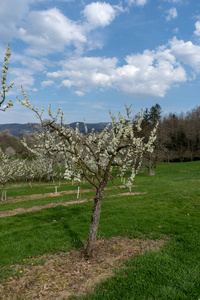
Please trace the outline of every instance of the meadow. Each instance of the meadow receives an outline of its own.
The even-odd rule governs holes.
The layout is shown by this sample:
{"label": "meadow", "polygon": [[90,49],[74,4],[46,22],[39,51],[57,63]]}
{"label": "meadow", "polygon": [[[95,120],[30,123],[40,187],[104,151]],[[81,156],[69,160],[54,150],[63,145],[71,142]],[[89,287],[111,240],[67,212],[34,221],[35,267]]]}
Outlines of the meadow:
{"label": "meadow", "polygon": [[[167,241],[160,251],[150,251],[130,259],[120,267],[116,269],[114,275],[96,286],[94,290],[83,296],[73,296],[69,299],[181,299],[200,299],[200,166],[200,161],[195,162],[175,163],[160,163],[155,170],[155,176],[148,176],[147,172],[140,173],[135,177],[133,192],[139,192],[147,194],[124,196],[116,196],[123,191],[112,188],[104,192],[104,196],[98,234],[98,238],[107,240],[113,237],[127,237],[131,239],[139,238],[144,240],[149,239],[154,240],[163,238]],[[31,189],[27,184],[21,184],[17,187],[10,185],[7,192],[8,202],[0,205],[0,212],[13,210],[17,208],[30,208],[36,205],[43,205],[56,202],[59,206],[0,218],[0,284],[4,286],[13,279],[17,280],[21,276],[20,271],[23,267],[22,262],[26,260],[27,264],[32,261],[38,264],[44,264],[45,260],[39,258],[46,254],[68,253],[71,249],[79,249],[86,244],[91,217],[92,202],[79,203],[64,207],[62,203],[76,199],[76,194],[64,194],[57,196],[26,201],[10,202],[9,197],[48,193],[53,193],[56,188],[52,185],[43,184],[40,188],[36,185]],[[82,198],[92,198],[95,192],[89,184],[83,184],[82,189],[92,189],[86,193],[82,194]],[[63,183],[57,191],[77,190],[77,186]],[[21,299],[33,299],[31,298],[17,298]],[[16,269],[16,265],[20,266]]]}

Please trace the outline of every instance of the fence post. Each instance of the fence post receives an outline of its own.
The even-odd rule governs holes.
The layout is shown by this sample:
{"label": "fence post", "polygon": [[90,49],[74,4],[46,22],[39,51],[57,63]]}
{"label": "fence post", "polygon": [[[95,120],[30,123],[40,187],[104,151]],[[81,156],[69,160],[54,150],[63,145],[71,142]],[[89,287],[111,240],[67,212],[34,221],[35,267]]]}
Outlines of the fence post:
{"label": "fence post", "polygon": [[77,202],[79,198],[80,187],[78,186],[77,198]]}

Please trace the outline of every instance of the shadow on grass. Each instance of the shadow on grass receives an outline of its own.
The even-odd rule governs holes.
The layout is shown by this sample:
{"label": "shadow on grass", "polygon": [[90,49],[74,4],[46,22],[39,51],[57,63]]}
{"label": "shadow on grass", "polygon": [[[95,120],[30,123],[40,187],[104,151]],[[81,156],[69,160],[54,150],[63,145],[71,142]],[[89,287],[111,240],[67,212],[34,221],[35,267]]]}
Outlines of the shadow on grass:
{"label": "shadow on grass", "polygon": [[76,231],[72,230],[68,223],[64,223],[63,225],[67,232],[66,232],[69,237],[70,242],[73,248],[74,246],[76,250],[79,248],[84,246],[84,244],[81,239],[79,235]]}

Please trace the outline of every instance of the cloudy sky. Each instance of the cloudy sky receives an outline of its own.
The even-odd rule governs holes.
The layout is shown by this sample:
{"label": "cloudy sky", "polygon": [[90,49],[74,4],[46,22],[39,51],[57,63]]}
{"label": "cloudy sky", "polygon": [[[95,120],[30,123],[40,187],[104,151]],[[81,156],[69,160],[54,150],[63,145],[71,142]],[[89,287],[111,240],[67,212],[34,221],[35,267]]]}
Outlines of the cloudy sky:
{"label": "cloudy sky", "polygon": [[163,113],[187,111],[200,104],[200,0],[126,0],[120,1],[114,0],[106,2],[83,0],[1,0],[0,21],[0,57],[2,64],[7,43],[10,43],[11,53],[8,82],[14,82],[16,87],[7,95],[7,100],[13,99],[14,107],[4,113],[0,112],[0,123],[24,123],[36,121],[34,114],[19,104],[16,97],[23,98],[20,87],[23,86],[31,103],[40,109],[43,104],[47,110],[50,103],[54,112],[61,107],[65,114],[66,123],[85,120],[89,123],[109,121],[108,109],[117,115],[118,111],[124,112],[124,104],[132,105],[133,114],[137,113],[141,108],[151,107],[157,103],[161,105]]}

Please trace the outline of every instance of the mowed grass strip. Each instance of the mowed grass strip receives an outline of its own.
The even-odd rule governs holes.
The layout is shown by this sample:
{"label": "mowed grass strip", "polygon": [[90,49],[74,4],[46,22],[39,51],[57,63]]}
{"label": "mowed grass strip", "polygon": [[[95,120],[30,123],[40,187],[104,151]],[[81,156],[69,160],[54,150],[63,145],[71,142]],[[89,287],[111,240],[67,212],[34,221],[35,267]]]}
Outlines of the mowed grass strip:
{"label": "mowed grass strip", "polygon": [[[15,209],[22,208],[26,209],[31,208],[35,206],[42,206],[53,203],[60,203],[60,204],[71,201],[76,201],[77,199],[77,188],[76,186],[76,190],[72,190],[64,191],[67,194],[56,195],[52,197],[52,195],[46,194],[42,194],[46,197],[39,198],[41,194],[35,194],[36,198],[26,200],[26,196],[22,196],[25,197],[21,202],[19,197],[15,199],[12,199],[12,201],[9,201],[9,199],[5,202],[1,202],[0,205],[0,212],[7,211],[9,210],[10,211]],[[81,199],[89,200],[95,196],[96,192],[94,189],[88,189],[86,190],[81,187],[81,189],[79,192],[79,196],[78,200]],[[129,192],[129,189],[116,189],[116,187],[114,187],[108,186],[110,187],[106,187],[106,189],[104,192],[104,196],[110,196]],[[138,187],[133,186],[132,191],[137,193],[139,192]],[[67,193],[68,191],[69,193],[68,195]],[[34,193],[32,196],[34,197]],[[1,217],[1,213],[0,213],[0,217]],[[81,192],[81,197],[80,195]]]}
{"label": "mowed grass strip", "polygon": [[[165,236],[171,237],[170,243],[166,244],[161,252],[153,252],[138,256],[137,258],[128,262],[125,267],[118,271],[114,277],[99,285],[93,294],[87,296],[86,299],[196,299],[200,298],[200,193],[199,185],[200,181],[200,162],[187,163],[161,164],[155,170],[156,176],[148,177],[146,173],[139,174],[134,183],[138,185],[139,192],[148,192],[144,195],[108,198],[103,199],[98,237],[107,239],[113,236],[124,236],[155,239]],[[8,270],[3,267],[19,263],[30,256],[36,257],[45,253],[53,253],[83,246],[87,240],[91,216],[92,202],[65,207],[59,206],[55,208],[47,209],[32,213],[28,213],[0,219],[0,263],[2,267],[1,277],[8,276]]]}
{"label": "mowed grass strip", "polygon": [[[57,181],[53,182],[55,183],[49,182],[50,183],[45,182],[41,182],[41,183],[40,187],[38,182],[33,182],[32,187],[30,187],[29,183],[20,182],[18,183],[7,184],[7,197],[28,196],[35,194],[55,193],[55,186],[57,186],[57,190],[58,192],[74,190],[75,192],[80,185],[82,189],[94,189],[94,187],[89,183],[85,181],[80,184],[75,182],[72,185],[72,181],[66,181],[62,180],[60,186],[59,187],[59,182]],[[117,179],[116,183],[120,185],[121,184],[122,184],[120,179]],[[112,187],[112,183],[110,181],[107,185],[108,187]],[[1,193],[2,189],[0,189]]]}
{"label": "mowed grass strip", "polygon": [[[78,199],[77,198],[76,194],[68,194],[70,195],[66,195],[51,197],[47,197],[42,199],[38,199],[25,201],[13,203],[6,203],[1,205],[0,208],[0,212],[6,211],[10,210],[9,211],[19,208],[23,208],[26,209],[31,208],[35,206],[42,206],[47,205],[52,203],[59,204],[65,203],[70,201],[74,201]],[[91,199],[89,198],[94,197],[95,193],[95,191],[91,191],[93,192],[84,193],[82,196],[82,198]]]}
{"label": "mowed grass strip", "polygon": [[[7,197],[26,196],[37,194],[54,193],[55,191],[55,186],[58,186],[58,191],[60,191],[77,190],[78,184],[76,183],[75,182],[72,186],[72,182],[70,182],[62,181],[60,186],[57,185],[59,184],[55,182],[54,184],[51,182],[47,183],[43,182],[39,187],[39,183],[35,182],[34,182],[32,187],[30,187],[28,183],[25,185],[22,183],[7,184]],[[85,184],[81,184],[82,188],[85,189],[89,189],[93,188],[91,184],[87,183],[83,183]]]}

